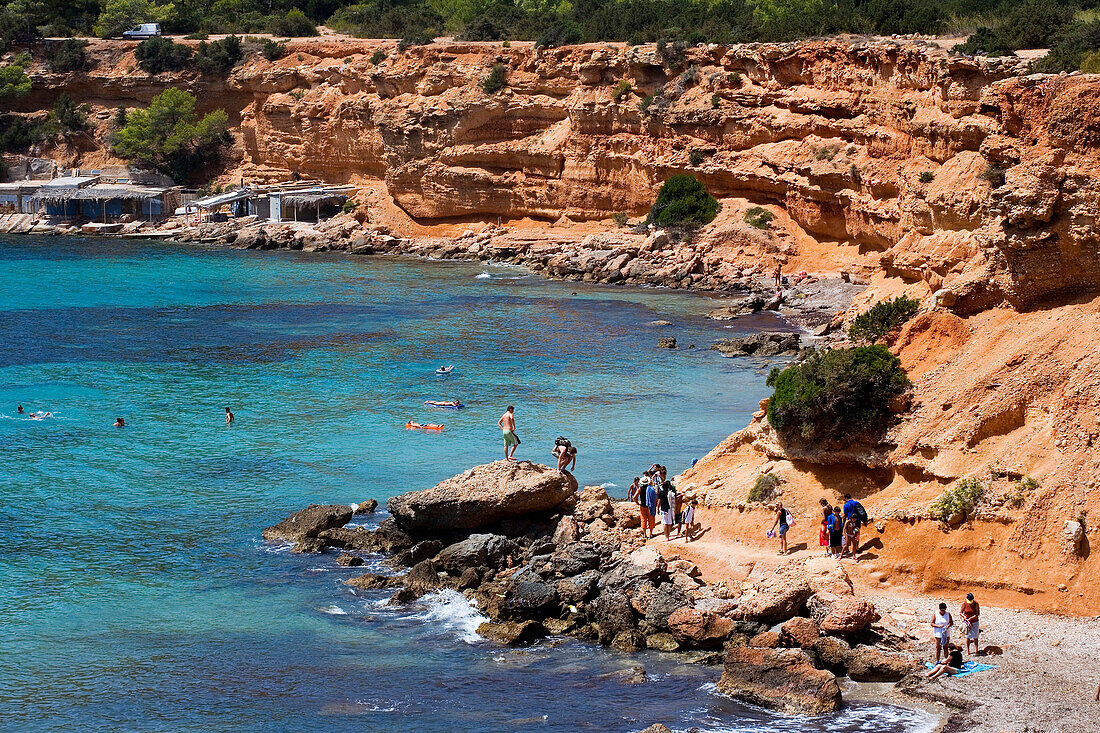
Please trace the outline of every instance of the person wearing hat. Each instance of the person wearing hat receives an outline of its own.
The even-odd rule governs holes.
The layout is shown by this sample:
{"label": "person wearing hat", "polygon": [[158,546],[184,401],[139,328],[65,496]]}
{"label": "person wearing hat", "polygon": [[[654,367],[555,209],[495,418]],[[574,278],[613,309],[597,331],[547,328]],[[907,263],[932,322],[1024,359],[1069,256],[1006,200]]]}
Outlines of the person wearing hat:
{"label": "person wearing hat", "polygon": [[975,599],[973,593],[968,593],[964,602],[961,608],[961,613],[964,623],[966,650],[967,655],[970,656],[970,645],[973,641],[975,655],[979,654],[979,639],[980,629],[979,618],[980,610],[978,602]]}

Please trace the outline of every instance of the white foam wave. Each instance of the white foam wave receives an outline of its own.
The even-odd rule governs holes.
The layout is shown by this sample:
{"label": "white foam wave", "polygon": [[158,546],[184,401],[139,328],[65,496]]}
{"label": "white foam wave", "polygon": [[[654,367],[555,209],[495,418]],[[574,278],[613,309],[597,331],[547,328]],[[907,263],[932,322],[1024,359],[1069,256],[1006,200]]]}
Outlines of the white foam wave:
{"label": "white foam wave", "polygon": [[395,712],[398,708],[397,703],[390,702],[386,703],[380,703],[360,700],[356,700],[355,702],[357,706],[361,706],[364,712]]}
{"label": "white foam wave", "polygon": [[492,275],[487,272],[483,272],[475,276],[475,279],[491,279]]}
{"label": "white foam wave", "polygon": [[616,488],[619,486],[612,482],[605,482],[598,485],[600,488],[607,489],[612,488]]}
{"label": "white foam wave", "polygon": [[319,609],[324,613],[331,615],[335,615],[339,616],[344,615],[348,615],[346,611],[334,604]]}
{"label": "white foam wave", "polygon": [[427,607],[425,611],[414,616],[419,620],[438,625],[455,634],[464,642],[472,644],[482,640],[476,630],[480,624],[490,620],[477,611],[463,595],[450,588],[423,596],[421,600]]}

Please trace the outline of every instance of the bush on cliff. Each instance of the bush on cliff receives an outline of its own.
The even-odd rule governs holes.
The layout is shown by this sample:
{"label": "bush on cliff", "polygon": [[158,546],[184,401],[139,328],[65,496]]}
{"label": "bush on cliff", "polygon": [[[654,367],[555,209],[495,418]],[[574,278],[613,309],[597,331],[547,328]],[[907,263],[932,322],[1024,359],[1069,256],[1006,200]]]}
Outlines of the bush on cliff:
{"label": "bush on cliff", "polygon": [[234,35],[230,35],[219,41],[208,42],[201,41],[196,50],[193,60],[196,67],[204,74],[224,74],[229,72],[243,57],[240,38]]}
{"label": "bush on cliff", "polygon": [[185,91],[171,86],[153,99],[147,109],[134,109],[127,114],[125,124],[114,133],[113,150],[121,157],[156,169],[181,182],[189,180],[204,166],[216,160],[223,145],[228,141],[227,116],[224,110],[213,111],[200,118],[195,110],[196,98]]}
{"label": "bush on cliff", "polygon": [[919,309],[919,301],[903,295],[895,298],[877,302],[867,311],[854,318],[848,329],[850,337],[856,340],[872,343],[903,324],[915,315]]}
{"label": "bush on cliff", "polygon": [[8,97],[19,97],[28,94],[31,89],[31,82],[22,65],[16,64],[0,65],[0,99]]}
{"label": "bush on cliff", "polygon": [[45,55],[47,64],[53,73],[66,73],[72,71],[81,71],[89,68],[89,60],[85,52],[87,41],[72,39],[67,39],[59,43],[48,47]]}
{"label": "bush on cliff", "polygon": [[861,440],[876,440],[888,426],[890,418],[889,401],[909,388],[910,383],[900,361],[882,345],[814,352],[804,362],[782,369],[772,369],[766,384],[775,390],[768,402],[767,419],[782,438],[845,446]]}
{"label": "bush on cliff", "polygon": [[675,174],[662,185],[655,202],[651,208],[647,221],[658,226],[696,226],[706,224],[714,220],[717,214],[719,206],[718,201],[708,193],[703,183],[693,176],[686,174]]}
{"label": "bush on cliff", "polygon": [[945,523],[956,517],[960,518],[968,516],[985,496],[986,490],[982,483],[977,478],[967,478],[959,481],[952,487],[943,493],[930,507],[930,517]]}
{"label": "bush on cliff", "polygon": [[506,86],[506,69],[504,65],[498,62],[494,66],[482,84],[483,91],[487,94],[492,94],[502,89]]}
{"label": "bush on cliff", "polygon": [[140,42],[135,49],[135,57],[140,67],[149,74],[155,75],[168,71],[181,70],[187,66],[192,56],[192,51],[187,45],[177,44],[165,37],[155,37]]}
{"label": "bush on cliff", "polygon": [[272,31],[275,35],[289,37],[311,37],[319,35],[316,26],[301,10],[295,7],[290,9],[283,17],[275,20],[272,25]]}

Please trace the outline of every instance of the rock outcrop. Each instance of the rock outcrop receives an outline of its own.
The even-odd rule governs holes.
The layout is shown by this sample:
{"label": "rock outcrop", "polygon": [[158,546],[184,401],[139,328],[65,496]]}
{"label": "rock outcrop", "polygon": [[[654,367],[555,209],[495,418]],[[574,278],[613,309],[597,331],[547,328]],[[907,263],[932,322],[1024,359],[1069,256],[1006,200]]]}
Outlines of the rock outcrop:
{"label": "rock outcrop", "polygon": [[408,493],[388,500],[388,507],[396,523],[405,530],[416,533],[468,531],[490,526],[504,520],[553,510],[575,494],[578,485],[572,475],[526,461],[509,462],[500,461],[470,469],[429,489]]}
{"label": "rock outcrop", "polygon": [[348,505],[323,505],[314,504],[294,513],[278,524],[263,530],[263,539],[268,540],[281,540],[297,542],[316,537],[325,530],[342,527],[350,521],[354,512]]}
{"label": "rock outcrop", "polygon": [[726,654],[724,670],[717,687],[721,692],[747,702],[783,712],[815,715],[834,711],[840,708],[842,701],[840,689],[835,676],[829,671],[816,669],[803,651],[795,649],[762,649],[732,646]]}

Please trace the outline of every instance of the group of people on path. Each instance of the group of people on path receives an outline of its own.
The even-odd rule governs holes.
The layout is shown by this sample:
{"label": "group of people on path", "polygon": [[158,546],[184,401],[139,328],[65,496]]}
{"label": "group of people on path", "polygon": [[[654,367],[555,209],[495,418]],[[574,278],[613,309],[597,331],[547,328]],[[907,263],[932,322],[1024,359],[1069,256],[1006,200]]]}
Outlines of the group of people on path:
{"label": "group of people on path", "polygon": [[653,537],[656,530],[656,523],[659,518],[665,540],[670,541],[674,526],[678,535],[685,538],[689,542],[694,540],[696,529],[695,518],[696,502],[694,498],[688,499],[678,492],[672,481],[668,480],[666,466],[654,464],[640,477],[635,477],[628,490],[628,500],[638,505],[641,522],[641,535],[647,539]]}
{"label": "group of people on path", "polygon": [[850,555],[854,557],[859,550],[861,529],[869,520],[866,511],[860,502],[852,498],[851,494],[845,494],[843,506],[831,506],[825,498],[820,500],[822,508],[822,519],[819,531],[819,545],[825,548],[825,555],[840,558]]}
{"label": "group of people on path", "polygon": [[[935,642],[936,662],[934,666],[925,676],[929,679],[935,679],[943,675],[956,675],[963,669],[963,648],[951,641],[951,630],[955,625],[955,621],[946,604],[941,602],[930,620]],[[970,655],[970,647],[973,642],[975,656],[979,653],[979,640],[981,631],[980,620],[980,607],[973,594],[968,592],[960,610],[966,654]]]}

